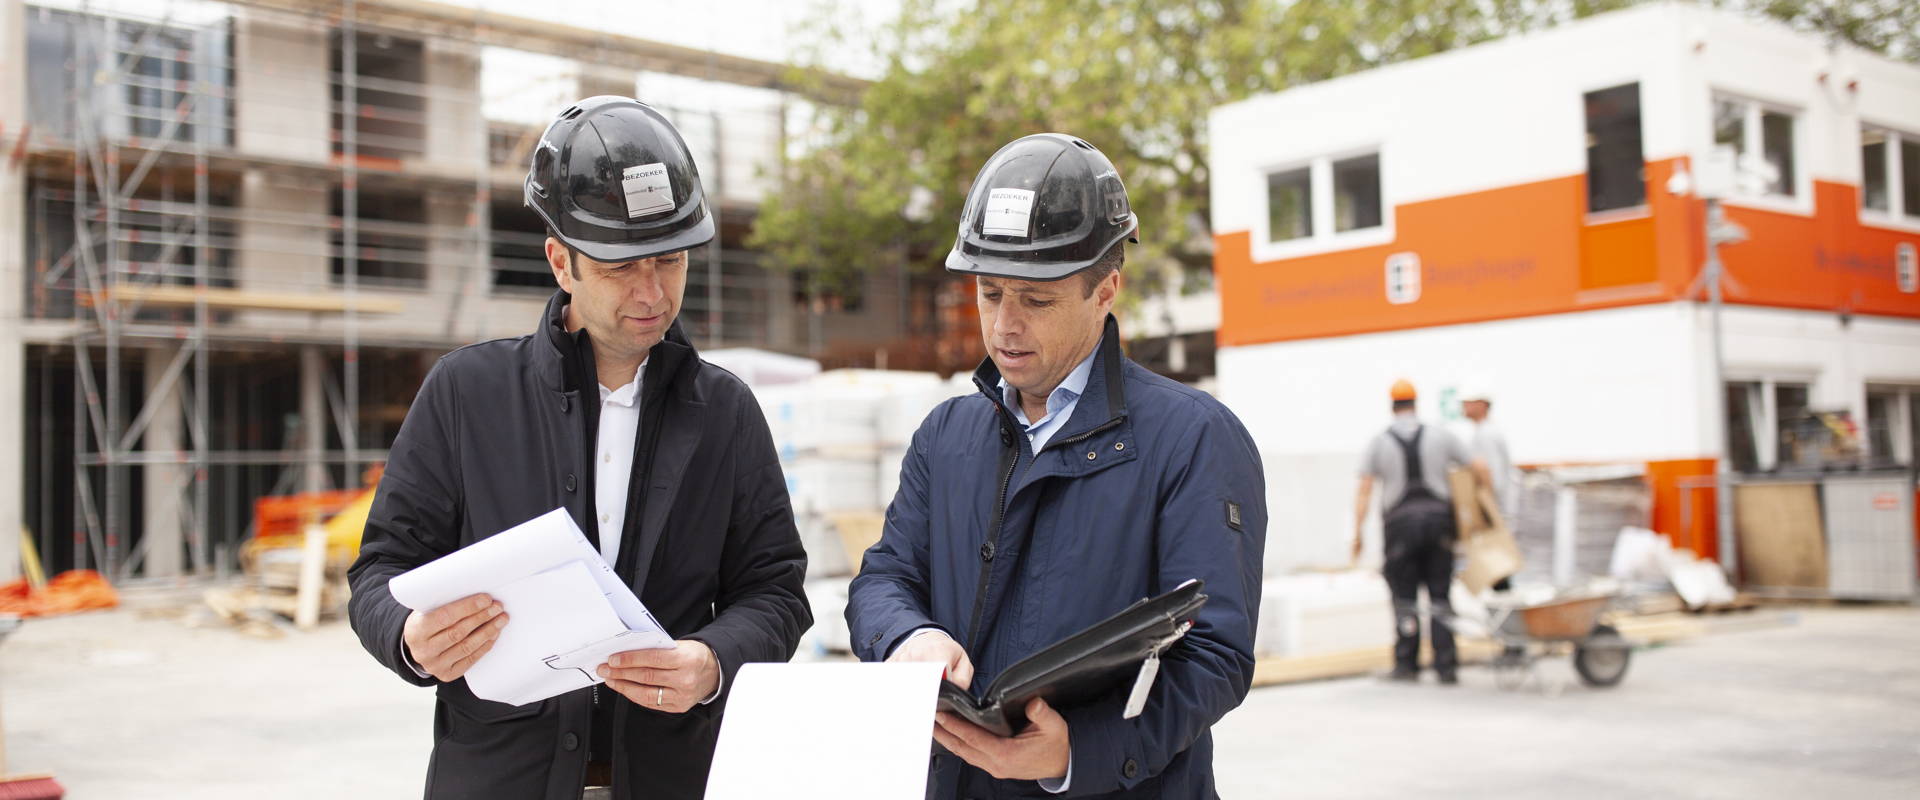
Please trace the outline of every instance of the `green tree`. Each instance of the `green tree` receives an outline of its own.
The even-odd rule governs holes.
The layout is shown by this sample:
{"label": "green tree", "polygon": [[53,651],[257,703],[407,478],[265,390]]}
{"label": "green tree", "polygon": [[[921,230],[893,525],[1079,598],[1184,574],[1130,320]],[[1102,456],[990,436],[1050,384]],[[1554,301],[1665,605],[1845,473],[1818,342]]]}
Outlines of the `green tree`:
{"label": "green tree", "polygon": [[[851,47],[872,48],[883,69],[857,105],[818,108],[818,138],[786,165],[781,188],[765,199],[752,240],[775,264],[808,271],[830,288],[900,252],[928,254],[919,266],[938,270],[973,174],[1000,145],[1031,132],[1064,131],[1080,135],[1104,150],[1120,169],[1141,222],[1140,244],[1128,262],[1131,278],[1159,278],[1176,269],[1189,287],[1205,284],[1211,265],[1206,124],[1209,110],[1223,103],[1430,54],[1633,4],[1634,0],[1348,0],[905,0],[898,22],[865,41],[834,29],[831,5],[812,35],[821,52]],[[1912,52],[1916,4],[1911,0],[1714,0],[1877,49]]]}

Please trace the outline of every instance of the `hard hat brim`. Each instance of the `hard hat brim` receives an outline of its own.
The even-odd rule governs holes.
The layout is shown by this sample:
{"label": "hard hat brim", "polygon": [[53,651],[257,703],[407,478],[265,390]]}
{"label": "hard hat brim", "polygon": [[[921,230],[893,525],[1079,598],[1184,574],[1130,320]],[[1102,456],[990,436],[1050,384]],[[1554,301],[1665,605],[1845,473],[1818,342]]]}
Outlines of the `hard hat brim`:
{"label": "hard hat brim", "polygon": [[958,239],[945,260],[945,269],[951,273],[1040,282],[1050,282],[1064,279],[1091,267],[1124,241],[1138,244],[1137,220],[1130,220],[1124,234],[1092,258],[1068,262],[1054,262],[1009,258],[973,245],[964,235]]}
{"label": "hard hat brim", "polygon": [[636,243],[599,242],[556,235],[564,244],[594,260],[604,263],[623,263],[680,252],[707,244],[714,238],[716,230],[712,215],[708,214],[693,226],[663,238]]}

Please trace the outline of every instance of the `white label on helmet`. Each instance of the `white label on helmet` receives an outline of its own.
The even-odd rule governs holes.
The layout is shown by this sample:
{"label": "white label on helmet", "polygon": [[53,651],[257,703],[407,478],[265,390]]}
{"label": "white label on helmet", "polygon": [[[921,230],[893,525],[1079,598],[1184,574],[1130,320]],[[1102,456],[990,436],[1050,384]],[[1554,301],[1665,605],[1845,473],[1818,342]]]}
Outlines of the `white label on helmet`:
{"label": "white label on helmet", "polygon": [[1007,188],[990,189],[982,220],[982,234],[1024,237],[1029,237],[1030,219],[1035,193],[1030,190]]}
{"label": "white label on helmet", "polygon": [[622,182],[629,219],[674,210],[674,204],[671,183],[666,166],[662,162],[625,168],[622,175]]}

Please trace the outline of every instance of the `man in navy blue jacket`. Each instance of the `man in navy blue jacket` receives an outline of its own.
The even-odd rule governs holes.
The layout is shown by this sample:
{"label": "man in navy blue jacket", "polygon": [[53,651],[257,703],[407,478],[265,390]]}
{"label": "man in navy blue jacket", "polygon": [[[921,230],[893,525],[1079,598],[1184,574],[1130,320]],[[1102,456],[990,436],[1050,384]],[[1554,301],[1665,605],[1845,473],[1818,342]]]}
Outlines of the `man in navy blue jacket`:
{"label": "man in navy blue jacket", "polygon": [[1197,577],[1210,597],[1185,637],[1165,653],[1140,715],[1124,718],[1130,685],[1085,704],[1055,709],[1037,698],[1024,709],[1030,725],[1005,739],[947,713],[939,716],[934,737],[951,754],[935,757],[931,797],[1073,796],[1191,798],[1215,797],[1210,727],[1243,700],[1250,686],[1266,521],[1263,472],[1256,448],[1240,421],[1216,400],[1126,360],[1111,309],[1118,291],[1124,243],[1138,230],[1120,178],[1104,154],[1077,137],[1045,133],[1013,141],[988,160],[971,189],[948,270],[975,276],[987,357],[975,374],[980,393],[951,399],[933,410],[913,438],[881,540],[866,553],[846,609],[855,653],[865,661],[943,661],[948,679],[977,693],[1013,663],[1127,607]]}

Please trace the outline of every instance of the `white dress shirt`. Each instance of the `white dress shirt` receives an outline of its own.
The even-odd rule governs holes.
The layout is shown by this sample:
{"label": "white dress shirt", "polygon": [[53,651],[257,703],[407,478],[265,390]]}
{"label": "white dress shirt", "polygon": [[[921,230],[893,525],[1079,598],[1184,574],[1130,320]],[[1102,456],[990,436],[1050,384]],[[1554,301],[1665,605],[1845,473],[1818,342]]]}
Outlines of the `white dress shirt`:
{"label": "white dress shirt", "polygon": [[615,389],[598,386],[601,403],[595,455],[595,503],[599,546],[604,559],[610,564],[616,563],[623,530],[637,434],[640,422],[640,394],[646,361],[642,361],[630,382]]}
{"label": "white dress shirt", "polygon": [[1018,391],[1009,385],[1003,377],[997,386],[1003,394],[1004,403],[1023,427],[1034,453],[1039,453],[1071,417],[1089,381],[1094,359],[1099,352],[1097,345],[1095,350],[1079,363],[1048,396],[1046,402],[1046,415],[1037,421],[1029,421]]}

